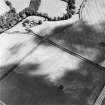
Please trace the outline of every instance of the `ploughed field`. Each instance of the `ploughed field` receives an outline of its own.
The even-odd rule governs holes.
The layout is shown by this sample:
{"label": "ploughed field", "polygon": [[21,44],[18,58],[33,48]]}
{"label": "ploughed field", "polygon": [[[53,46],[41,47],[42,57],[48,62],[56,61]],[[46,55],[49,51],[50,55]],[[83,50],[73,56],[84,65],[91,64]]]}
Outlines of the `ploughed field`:
{"label": "ploughed field", "polygon": [[[65,105],[93,105],[99,94],[104,86],[105,79],[104,64],[105,55],[104,44],[105,37],[103,31],[96,27],[79,22],[75,24],[62,31],[50,37],[49,39],[54,42],[61,45],[69,50],[77,53],[81,56],[89,60],[81,59],[74,55],[68,53],[53,45],[46,41],[43,41],[30,33],[27,33],[21,23],[9,30],[5,32],[0,35],[0,100],[6,104],[9,105]],[[94,62],[95,64],[89,62],[88,60]],[[42,4],[45,1],[43,0]]]}

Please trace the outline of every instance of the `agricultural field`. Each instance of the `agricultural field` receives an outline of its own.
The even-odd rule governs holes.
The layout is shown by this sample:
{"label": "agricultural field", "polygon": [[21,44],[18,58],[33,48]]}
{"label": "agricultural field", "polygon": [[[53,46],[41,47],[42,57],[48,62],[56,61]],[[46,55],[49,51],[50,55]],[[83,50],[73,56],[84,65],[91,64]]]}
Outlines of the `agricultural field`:
{"label": "agricultural field", "polygon": [[[104,105],[104,94],[105,88],[104,90],[105,82],[105,30],[105,14],[104,10],[105,2],[104,0],[87,0],[84,8],[81,14],[81,20],[77,19],[77,15],[66,20],[55,21],[45,21],[44,19],[37,16],[31,16],[27,17],[11,28],[4,32],[0,34],[0,105]],[[24,0],[10,0],[13,6],[16,10],[17,14],[25,8],[28,7],[42,13],[48,13],[49,16],[53,18],[56,16],[63,16],[66,11],[66,5],[69,0],[65,0],[66,2],[58,0],[30,0]],[[23,27],[23,22],[27,19],[29,22],[41,20],[42,24],[30,27],[31,31],[26,29],[26,27]],[[2,0],[0,2],[0,10],[1,16],[5,15],[10,10],[9,9]],[[78,10],[82,0],[76,0],[75,3],[76,11]],[[74,2],[73,0],[70,1]]]}

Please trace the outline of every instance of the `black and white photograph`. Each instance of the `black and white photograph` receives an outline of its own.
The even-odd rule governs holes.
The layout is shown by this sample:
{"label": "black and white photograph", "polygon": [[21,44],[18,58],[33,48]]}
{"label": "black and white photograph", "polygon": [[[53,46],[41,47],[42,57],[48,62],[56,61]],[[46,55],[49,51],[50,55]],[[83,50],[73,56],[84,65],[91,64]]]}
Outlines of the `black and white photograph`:
{"label": "black and white photograph", "polygon": [[105,105],[105,0],[0,0],[0,105]]}

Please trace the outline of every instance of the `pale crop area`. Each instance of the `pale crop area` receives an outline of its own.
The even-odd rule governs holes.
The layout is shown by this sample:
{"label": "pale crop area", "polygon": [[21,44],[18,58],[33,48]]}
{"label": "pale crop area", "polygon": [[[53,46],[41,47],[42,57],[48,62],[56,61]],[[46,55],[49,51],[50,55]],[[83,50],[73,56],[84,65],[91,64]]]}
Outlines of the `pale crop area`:
{"label": "pale crop area", "polygon": [[41,4],[38,11],[44,13],[48,13],[48,15],[53,17],[56,16],[63,16],[63,13],[66,13],[66,7],[67,3],[63,1],[57,0],[41,0]]}

